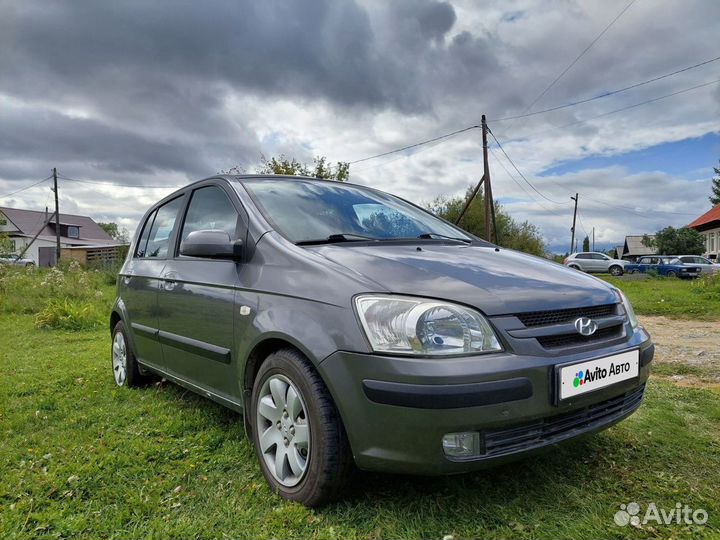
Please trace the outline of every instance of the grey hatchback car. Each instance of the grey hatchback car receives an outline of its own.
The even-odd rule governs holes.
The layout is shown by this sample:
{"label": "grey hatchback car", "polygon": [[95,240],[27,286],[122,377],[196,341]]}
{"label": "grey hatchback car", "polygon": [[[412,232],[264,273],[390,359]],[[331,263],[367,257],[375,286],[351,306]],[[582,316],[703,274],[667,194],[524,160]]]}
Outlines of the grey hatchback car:
{"label": "grey hatchback car", "polygon": [[630,415],[640,406],[654,350],[648,333],[639,325],[628,301],[620,291],[595,278],[548,261],[489,244],[397,197],[363,186],[299,177],[265,176],[223,176],[195,182],[158,202],[144,215],[118,279],[117,296],[110,319],[113,376],[118,386],[137,386],[156,374],[242,413],[261,468],[271,488],[285,498],[316,506],[340,495],[352,469],[435,475],[470,471],[605,428]]}

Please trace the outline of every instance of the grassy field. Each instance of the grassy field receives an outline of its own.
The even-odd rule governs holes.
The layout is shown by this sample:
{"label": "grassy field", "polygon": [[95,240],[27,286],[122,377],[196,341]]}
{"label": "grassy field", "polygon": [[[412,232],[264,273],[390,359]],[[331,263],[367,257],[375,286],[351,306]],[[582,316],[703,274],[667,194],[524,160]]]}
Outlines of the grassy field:
{"label": "grassy field", "polygon": [[676,318],[710,320],[720,320],[720,273],[712,277],[705,277],[694,280],[683,280],[675,278],[628,276],[616,278],[604,275],[602,278],[622,290],[629,298],[637,314],[644,315],[660,315]]}
{"label": "grassy field", "polygon": [[[108,330],[86,318],[80,330],[65,330],[64,324],[41,327],[37,312],[48,309],[49,298],[38,292],[33,301],[10,300],[0,291],[0,430],[0,538],[274,537],[279,538],[440,538],[444,536],[497,538],[716,537],[720,535],[720,505],[716,487],[720,482],[720,399],[714,390],[682,388],[660,379],[651,379],[643,407],[628,420],[600,434],[581,439],[544,454],[479,473],[447,478],[419,478],[359,473],[346,500],[316,511],[279,500],[266,486],[236,414],[168,383],[137,390],[117,389],[110,371]],[[678,501],[709,512],[707,525],[654,525],[640,529],[614,525],[613,516],[620,506],[633,501],[671,510]],[[90,291],[76,300],[98,309],[112,298],[112,289],[97,275]]]}

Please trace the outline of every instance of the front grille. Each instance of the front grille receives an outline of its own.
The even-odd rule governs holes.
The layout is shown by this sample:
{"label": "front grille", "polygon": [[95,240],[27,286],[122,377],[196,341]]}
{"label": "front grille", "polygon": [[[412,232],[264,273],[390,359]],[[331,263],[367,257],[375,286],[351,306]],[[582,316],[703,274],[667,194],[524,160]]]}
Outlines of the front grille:
{"label": "front grille", "polygon": [[582,345],[598,341],[616,338],[622,336],[623,326],[621,325],[614,326],[598,330],[592,336],[585,336],[576,333],[547,336],[541,336],[536,338],[540,345],[547,349],[557,348]]}
{"label": "front grille", "polygon": [[583,432],[589,431],[614,421],[638,408],[643,398],[645,384],[623,395],[566,414],[550,417],[531,424],[500,430],[484,432],[485,453],[482,457],[490,457],[529,450],[558,442]]}
{"label": "front grille", "polygon": [[546,311],[539,311],[514,314],[527,327],[542,326],[570,322],[580,317],[599,318],[611,316],[616,314],[616,304],[607,304],[607,305]]}

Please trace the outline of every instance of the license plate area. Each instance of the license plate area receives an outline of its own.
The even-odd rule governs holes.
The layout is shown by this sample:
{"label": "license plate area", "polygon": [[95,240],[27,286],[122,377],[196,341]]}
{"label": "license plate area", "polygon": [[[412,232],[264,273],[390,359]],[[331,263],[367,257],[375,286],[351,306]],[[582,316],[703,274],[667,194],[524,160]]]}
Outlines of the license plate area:
{"label": "license plate area", "polygon": [[640,353],[638,348],[616,354],[578,362],[557,366],[556,371],[557,390],[556,395],[560,402],[595,392],[621,382],[639,378]]}

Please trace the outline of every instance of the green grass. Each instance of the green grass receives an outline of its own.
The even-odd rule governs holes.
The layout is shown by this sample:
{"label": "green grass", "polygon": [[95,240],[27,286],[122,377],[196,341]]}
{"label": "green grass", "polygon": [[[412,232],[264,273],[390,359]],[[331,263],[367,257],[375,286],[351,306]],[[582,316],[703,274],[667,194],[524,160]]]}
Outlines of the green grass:
{"label": "green grass", "polygon": [[640,315],[661,315],[673,318],[712,320],[720,320],[720,273],[712,277],[705,277],[694,280],[683,280],[675,278],[649,277],[642,279],[638,279],[633,276],[626,276],[618,278],[613,278],[609,276],[601,276],[604,280],[617,287],[625,293],[631,302],[636,313]]}
{"label": "green grass", "polygon": [[[444,536],[497,538],[716,537],[720,536],[720,505],[715,488],[720,482],[720,398],[712,388],[680,388],[663,378],[651,379],[644,404],[636,414],[609,430],[511,464],[468,475],[440,478],[424,478],[358,473],[345,500],[315,511],[279,499],[267,488],[237,414],[167,382],[132,391],[115,387],[110,371],[109,334],[104,325],[74,330],[37,328],[36,316],[52,297],[48,291],[19,289],[13,293],[23,298],[0,298],[0,538],[224,538],[228,537],[325,538],[440,538]],[[616,527],[612,519],[620,504],[634,501],[671,510],[677,501],[709,511],[707,526],[655,525],[641,529]],[[98,277],[91,296],[63,294],[73,302],[94,302],[98,310],[106,313],[112,298],[112,286]],[[33,289],[33,279],[46,279],[43,274],[11,278]],[[683,371],[682,365],[664,367],[663,377]]]}
{"label": "green grass", "polygon": [[[479,473],[447,478],[419,478],[359,473],[345,501],[315,511],[278,499],[265,485],[238,415],[169,383],[137,390],[119,389],[113,384],[109,364],[109,335],[104,329],[69,331],[36,329],[32,315],[0,315],[0,436],[0,538],[106,537],[111,538],[157,537],[400,538],[482,537],[569,538],[672,536],[717,537],[720,532],[720,506],[715,490],[720,481],[720,399],[712,390],[679,388],[658,380],[651,381],[645,403],[633,417],[603,433],[566,444],[557,450]],[[678,501],[709,511],[710,520],[705,527],[655,526],[653,531],[618,527],[611,521],[620,504],[635,501],[670,508]]]}

